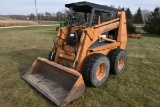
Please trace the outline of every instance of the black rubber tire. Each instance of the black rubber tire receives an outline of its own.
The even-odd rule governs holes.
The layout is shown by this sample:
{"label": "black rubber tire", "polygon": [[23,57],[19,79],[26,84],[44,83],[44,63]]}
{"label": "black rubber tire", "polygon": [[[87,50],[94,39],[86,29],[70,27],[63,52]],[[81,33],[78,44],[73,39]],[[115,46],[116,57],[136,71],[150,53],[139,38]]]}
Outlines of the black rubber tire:
{"label": "black rubber tire", "polygon": [[[85,83],[90,86],[95,87],[102,85],[107,79],[109,74],[110,68],[110,63],[108,58],[106,58],[108,57],[102,54],[94,54],[90,55],[85,61],[82,69],[82,75]],[[106,65],[106,72],[104,76],[101,80],[98,80],[96,76],[96,72],[97,68],[101,63],[105,63]]]}
{"label": "black rubber tire", "polygon": [[59,29],[59,27],[56,27],[56,31],[60,30]]}
{"label": "black rubber tire", "polygon": [[[118,74],[122,74],[126,66],[127,59],[127,55],[125,51],[126,50],[119,49],[115,49],[111,51],[108,56],[110,61],[110,73],[118,75]],[[124,56],[125,59],[123,68],[121,69],[118,68],[118,61],[122,55],[123,56]]]}
{"label": "black rubber tire", "polygon": [[55,55],[54,53],[53,55],[51,50],[48,56],[48,60],[50,61],[54,61],[55,59]]}

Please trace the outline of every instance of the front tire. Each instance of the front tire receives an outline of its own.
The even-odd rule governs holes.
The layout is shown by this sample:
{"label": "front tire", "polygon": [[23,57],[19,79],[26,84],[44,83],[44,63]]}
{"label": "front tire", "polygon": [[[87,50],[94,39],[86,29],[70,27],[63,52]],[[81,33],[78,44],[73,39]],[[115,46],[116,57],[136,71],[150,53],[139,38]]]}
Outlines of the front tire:
{"label": "front tire", "polygon": [[83,66],[82,73],[84,81],[87,85],[95,87],[100,86],[107,80],[109,74],[110,68],[110,63],[108,58],[106,58],[108,57],[102,54],[92,54],[94,55],[90,55],[85,61]]}

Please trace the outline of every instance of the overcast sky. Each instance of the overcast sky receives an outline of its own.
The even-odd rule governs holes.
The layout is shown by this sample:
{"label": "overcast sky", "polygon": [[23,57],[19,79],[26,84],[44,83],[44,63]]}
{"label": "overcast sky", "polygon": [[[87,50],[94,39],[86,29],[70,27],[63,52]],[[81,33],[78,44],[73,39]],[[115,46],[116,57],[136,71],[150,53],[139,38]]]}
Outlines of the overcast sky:
{"label": "overcast sky", "polygon": [[[31,13],[35,13],[35,8],[34,6],[35,0],[0,0],[0,15],[13,15],[18,14],[27,15]],[[97,3],[103,5],[115,5],[116,9],[118,6],[125,7],[129,7],[131,9],[132,13],[135,13],[139,6],[141,9],[145,9],[152,10],[156,7],[160,7],[160,0],[126,0],[86,0],[89,2]],[[51,13],[54,12],[61,11],[65,9],[64,5],[69,3],[78,2],[82,0],[37,0],[37,3],[38,13],[51,12]]]}

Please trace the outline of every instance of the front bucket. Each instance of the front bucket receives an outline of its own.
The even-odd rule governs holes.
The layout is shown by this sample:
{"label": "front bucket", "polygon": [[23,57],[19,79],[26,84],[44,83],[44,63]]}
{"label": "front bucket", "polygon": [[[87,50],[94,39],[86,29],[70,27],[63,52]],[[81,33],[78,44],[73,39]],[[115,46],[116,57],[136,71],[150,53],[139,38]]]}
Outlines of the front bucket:
{"label": "front bucket", "polygon": [[38,57],[32,65],[30,69],[28,71],[23,77],[24,79],[39,91],[52,101],[59,106],[62,106],[80,97],[83,93],[85,89],[85,85],[81,74],[75,70],[72,69],[61,65],[47,60],[48,59]]}

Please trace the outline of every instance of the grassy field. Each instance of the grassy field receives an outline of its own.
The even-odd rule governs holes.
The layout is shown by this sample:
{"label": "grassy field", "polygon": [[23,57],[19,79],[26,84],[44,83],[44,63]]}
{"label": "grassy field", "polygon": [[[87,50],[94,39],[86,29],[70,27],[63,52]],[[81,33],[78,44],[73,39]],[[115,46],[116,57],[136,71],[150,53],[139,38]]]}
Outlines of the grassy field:
{"label": "grassy field", "polygon": [[[123,74],[115,76],[110,74],[108,79],[102,86],[97,88],[93,88],[87,87],[83,95],[78,99],[74,101],[67,105],[67,107],[108,107],[127,107],[131,106],[140,107],[160,107],[160,37],[153,36],[148,34],[142,34],[142,39],[134,39],[132,38],[128,40],[127,48],[126,50],[128,55],[127,66]],[[38,56],[47,58],[49,52],[52,48],[53,44],[52,41],[57,32],[55,31],[55,27],[31,27],[27,28],[0,29],[0,91],[0,107],[47,107],[52,107],[56,106],[49,100],[37,91],[21,78],[33,62]]]}
{"label": "grassy field", "polygon": [[144,26],[146,24],[132,24],[135,26]]}
{"label": "grassy field", "polygon": [[57,21],[39,21],[38,24],[41,25],[50,25],[59,24],[59,22]]}

